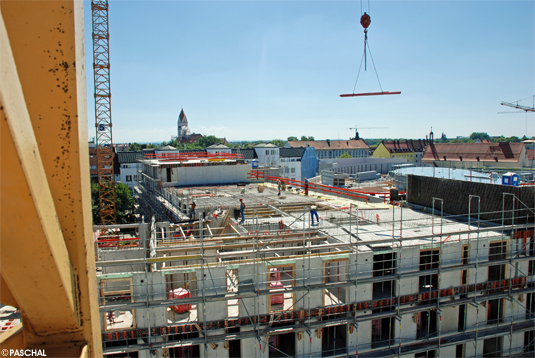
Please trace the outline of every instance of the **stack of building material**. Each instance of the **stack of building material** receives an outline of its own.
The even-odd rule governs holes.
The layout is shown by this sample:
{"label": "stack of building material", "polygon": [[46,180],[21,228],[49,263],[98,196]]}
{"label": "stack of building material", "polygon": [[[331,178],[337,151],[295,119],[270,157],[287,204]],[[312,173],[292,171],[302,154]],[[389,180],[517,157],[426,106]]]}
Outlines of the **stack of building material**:
{"label": "stack of building material", "polygon": [[[182,288],[176,288],[178,289],[170,290],[168,293],[168,299],[179,299],[190,298],[191,294],[189,290]],[[183,313],[187,312],[191,310],[192,306],[191,304],[183,304],[179,305],[169,306],[174,311],[178,313]]]}

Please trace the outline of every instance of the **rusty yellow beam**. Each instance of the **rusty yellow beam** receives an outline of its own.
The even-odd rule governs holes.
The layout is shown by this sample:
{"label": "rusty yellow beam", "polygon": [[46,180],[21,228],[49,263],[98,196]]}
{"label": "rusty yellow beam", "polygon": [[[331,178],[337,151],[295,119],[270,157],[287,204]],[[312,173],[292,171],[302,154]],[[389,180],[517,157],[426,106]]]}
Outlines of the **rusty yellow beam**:
{"label": "rusty yellow beam", "polygon": [[[66,329],[76,329],[78,325],[73,288],[75,279],[67,249],[63,237],[46,175],[18,76],[4,22],[0,17],[0,55],[2,86],[0,90],[1,122],[2,174],[2,238],[1,245],[2,253],[1,262],[2,274],[17,301],[27,317],[41,317],[42,326],[38,324],[34,325],[35,332],[44,334],[54,326],[58,319],[64,324]],[[51,287],[60,287],[52,298],[41,295]],[[47,309],[55,304],[63,308],[57,312]],[[39,262],[41,269],[37,269],[31,262]]]}
{"label": "rusty yellow beam", "polygon": [[66,352],[84,352],[89,356],[102,356],[93,242],[91,228],[91,205],[89,175],[84,40],[83,1],[66,0],[62,1],[0,1],[0,54],[1,150],[1,271],[6,283],[21,309],[25,346],[57,347]]}

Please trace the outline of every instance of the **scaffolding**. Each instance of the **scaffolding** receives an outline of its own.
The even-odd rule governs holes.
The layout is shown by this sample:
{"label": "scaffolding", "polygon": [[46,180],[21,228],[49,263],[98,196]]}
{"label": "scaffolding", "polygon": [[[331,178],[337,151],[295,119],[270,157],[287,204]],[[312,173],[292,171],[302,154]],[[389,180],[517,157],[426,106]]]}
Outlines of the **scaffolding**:
{"label": "scaffolding", "polygon": [[[520,203],[514,195],[504,194],[502,201],[513,200],[512,209],[501,211],[501,220],[480,220],[480,197],[471,196],[467,215],[446,215],[442,209],[445,199],[434,198],[430,214],[403,206],[388,207],[326,196],[276,195],[276,189],[268,186],[261,192],[254,186],[241,187],[164,188],[158,193],[189,219],[176,224],[151,222],[150,233],[140,234],[140,246],[119,248],[99,255],[100,310],[107,323],[102,326],[103,351],[107,355],[150,350],[171,356],[322,356],[452,356],[531,355],[534,349],[534,280],[535,244],[534,240],[535,210]],[[239,224],[236,204],[239,196],[246,201],[245,221]],[[320,225],[312,225],[310,212],[313,205],[321,216]],[[197,204],[196,218],[189,217],[189,204],[194,199]],[[138,229],[148,231],[148,223]]]}

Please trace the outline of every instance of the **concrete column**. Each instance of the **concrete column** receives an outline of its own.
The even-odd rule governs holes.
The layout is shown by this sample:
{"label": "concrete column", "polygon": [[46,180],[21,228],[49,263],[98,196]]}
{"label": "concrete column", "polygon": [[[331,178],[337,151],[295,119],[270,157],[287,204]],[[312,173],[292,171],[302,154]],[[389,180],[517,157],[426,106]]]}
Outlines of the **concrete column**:
{"label": "concrete column", "polygon": [[[145,349],[143,350],[139,350],[138,353],[138,357],[141,358],[163,358],[167,356],[165,353],[165,349]],[[162,337],[151,337],[151,344],[159,343],[164,342],[164,338]],[[138,339],[138,344],[143,344],[145,343],[143,339]]]}
{"label": "concrete column", "polygon": [[[415,320],[415,314],[407,314],[402,316],[401,327],[401,332],[397,326],[396,332],[399,333],[395,335],[399,338],[400,337],[402,343],[408,342],[416,340],[417,324]],[[396,324],[400,324],[399,323],[396,319]]]}
{"label": "concrete column", "polygon": [[[470,258],[469,263],[474,263],[477,261],[475,257],[479,257],[479,263],[488,261],[489,255],[489,239],[481,237],[479,239],[479,245],[475,235],[471,235],[470,246]],[[488,280],[488,267],[482,267],[478,269],[477,276],[477,282],[484,282]],[[469,269],[469,283],[471,284],[475,283],[476,269]]]}
{"label": "concrete column", "polygon": [[[225,295],[227,292],[226,267],[213,267],[211,268],[205,267],[203,276],[201,269],[197,269],[197,286],[200,292],[204,291],[205,297],[217,295]],[[227,300],[202,303],[198,303],[198,322],[206,322],[220,320],[224,320],[227,316]],[[200,353],[201,357],[228,357],[228,351],[224,347],[224,341],[213,342],[218,346],[215,349],[210,343],[205,348],[204,344],[200,346]],[[218,330],[212,330],[203,332],[207,337],[224,334],[225,330],[222,329]]]}
{"label": "concrete column", "polygon": [[[454,344],[453,346],[443,347],[440,348],[440,357],[456,357],[456,347]],[[437,351],[437,356],[438,354],[438,349]]]}
{"label": "concrete column", "polygon": [[[513,333],[512,338],[512,343],[511,347],[512,347],[510,352],[512,357],[515,353],[517,354],[521,352],[524,347],[524,332],[520,332],[518,333]],[[508,356],[509,354],[509,336],[505,336],[504,339],[504,352],[503,356]]]}
{"label": "concrete column", "polygon": [[[311,337],[304,331],[302,335],[303,339],[301,340],[298,339],[298,335],[296,332],[296,357],[321,357],[322,345],[322,337],[318,337],[317,330],[311,330]],[[310,321],[315,322],[318,320],[315,318]]]}
{"label": "concrete column", "polygon": [[[401,256],[400,260],[398,257],[398,269],[401,274],[409,272],[419,271],[419,265],[420,251],[418,247],[407,247],[402,249]],[[400,292],[398,292],[396,287],[396,292],[400,295],[405,295],[417,293],[419,290],[419,277],[410,277],[408,278],[402,278],[400,284]]]}
{"label": "concrete column", "polygon": [[[267,288],[268,280],[267,266],[265,262],[259,260],[256,265],[254,264],[240,265],[238,271],[239,293],[248,296],[255,293],[256,286],[261,290]],[[239,299],[239,307],[240,317],[254,316],[268,313],[268,295],[258,296],[255,295],[248,298]]]}
{"label": "concrete column", "polygon": [[[350,280],[357,279],[357,287],[353,286],[348,287],[349,302],[355,302],[355,294],[357,302],[367,301],[373,299],[373,284],[359,284],[358,280],[373,277],[373,253],[368,251],[359,251],[357,255],[350,256],[350,271],[349,269]],[[351,334],[349,326],[346,341],[349,354],[356,354],[357,350],[367,349],[371,347],[371,321],[359,321],[358,316],[370,314],[371,310],[357,311],[358,329],[354,328]]]}
{"label": "concrete column", "polygon": [[[471,330],[476,328],[476,319],[479,318],[479,329],[485,328],[486,324],[487,309],[483,305],[479,305],[479,316],[477,313],[477,308],[470,304],[467,304],[466,328]],[[477,344],[477,350],[474,341],[465,343],[465,357],[482,356],[483,352],[483,339],[478,339]]]}
{"label": "concrete column", "polygon": [[441,317],[441,334],[443,335],[451,333],[454,333],[458,331],[459,307],[458,306],[451,307],[441,308],[442,312]]}
{"label": "concrete column", "polygon": [[[258,358],[269,358],[269,348],[268,346],[269,336],[265,336],[261,336],[261,345],[256,338],[256,337],[244,339],[240,340],[241,348],[241,357]],[[253,327],[249,326],[247,327],[242,327],[241,332],[253,330]]]}
{"label": "concrete column", "polygon": [[[304,258],[296,260],[295,280],[295,284],[297,287],[305,285],[323,284],[323,261],[321,257],[312,257],[310,260],[310,271],[309,266],[308,258]],[[295,302],[296,300],[295,310],[305,309],[305,310],[309,308],[309,299],[307,291],[300,291],[295,293]],[[319,307],[323,307],[323,290],[310,291],[310,309],[314,309]],[[304,266],[304,273],[302,264]]]}
{"label": "concrete column", "polygon": [[[225,341],[215,342],[215,348],[210,344],[205,345],[203,344],[200,345],[200,357],[203,358],[225,358],[229,357],[229,350],[225,350]],[[225,333],[224,329],[219,330],[213,330],[209,331],[209,335],[219,335]]]}
{"label": "concrete column", "polygon": [[[145,279],[145,273],[135,273],[133,277],[133,293],[134,301],[143,301],[147,299],[147,294],[149,301],[166,299],[165,290],[165,278],[159,273],[149,273]],[[157,327],[165,326],[167,324],[166,313],[167,307],[155,307],[148,309],[135,309],[135,317],[136,327],[140,328]]]}

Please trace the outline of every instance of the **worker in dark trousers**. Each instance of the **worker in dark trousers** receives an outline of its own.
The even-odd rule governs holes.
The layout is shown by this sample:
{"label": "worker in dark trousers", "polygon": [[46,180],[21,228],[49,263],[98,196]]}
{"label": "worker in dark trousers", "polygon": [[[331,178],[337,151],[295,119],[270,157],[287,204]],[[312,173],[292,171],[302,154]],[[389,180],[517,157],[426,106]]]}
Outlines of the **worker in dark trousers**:
{"label": "worker in dark trousers", "polygon": [[281,194],[281,189],[282,183],[280,179],[277,180],[278,192],[278,196],[282,195]]}
{"label": "worker in dark trousers", "polygon": [[191,206],[191,218],[192,220],[195,219],[195,213],[196,203],[194,201],[190,204]]}
{"label": "worker in dark trousers", "polygon": [[317,211],[316,212],[317,208],[316,206],[311,206],[310,212],[311,214],[311,219],[312,225],[316,225],[314,223],[314,216],[316,219],[318,225],[319,223],[319,219]]}
{"label": "worker in dark trousers", "polygon": [[246,205],[244,203],[242,198],[240,198],[240,207],[241,219],[240,224],[243,224],[244,222],[244,212]]}
{"label": "worker in dark trousers", "polygon": [[306,196],[308,196],[308,181],[306,177],[304,179],[304,191]]}

